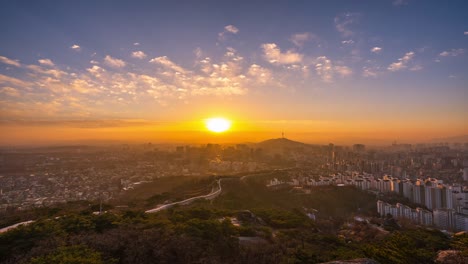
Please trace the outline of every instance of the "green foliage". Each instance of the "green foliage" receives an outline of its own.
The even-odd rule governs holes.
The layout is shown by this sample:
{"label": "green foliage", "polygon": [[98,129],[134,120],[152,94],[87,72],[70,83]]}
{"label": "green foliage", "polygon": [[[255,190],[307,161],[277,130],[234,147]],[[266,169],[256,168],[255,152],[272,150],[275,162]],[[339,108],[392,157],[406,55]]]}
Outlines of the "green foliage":
{"label": "green foliage", "polygon": [[117,261],[113,260],[107,260],[105,263],[100,253],[81,245],[76,245],[78,246],[61,247],[52,253],[45,256],[40,257],[32,258],[30,262],[32,264],[48,264],[52,263],[57,264],[95,264],[114,263]]}
{"label": "green foliage", "polygon": [[433,263],[433,262],[438,250],[442,250],[447,249],[449,245],[447,237],[442,233],[436,230],[415,229],[411,230],[408,230],[396,232],[389,236],[379,244],[365,244],[362,248],[366,255],[382,263]]}
{"label": "green foliage", "polygon": [[304,226],[309,220],[305,215],[298,212],[293,212],[282,210],[269,209],[265,210],[256,210],[255,213],[270,226],[276,228],[295,228]]}
{"label": "green foliage", "polygon": [[[341,188],[330,186],[312,188],[310,194],[287,189],[273,191],[265,187],[266,179],[279,176],[273,173],[265,173],[243,179],[223,179],[223,193],[213,201],[198,201],[186,206],[175,206],[155,214],[145,214],[141,204],[131,210],[97,215],[83,213],[83,203],[78,204],[75,211],[60,211],[60,218],[52,217],[0,234],[0,263],[111,263],[115,261],[122,264],[133,263],[314,263],[368,257],[383,263],[432,263],[437,251],[450,248],[462,250],[466,253],[467,235],[456,236],[452,241],[438,230],[414,229],[403,228],[389,233],[371,229],[379,234],[378,238],[362,236],[358,232],[366,232],[371,228],[342,229],[363,238],[362,240],[341,238],[336,235],[352,212],[360,208],[365,212],[375,210],[375,198],[355,188]],[[183,184],[167,181],[169,187],[188,193],[188,186],[205,187],[213,178],[199,179],[184,179]],[[257,244],[239,243],[238,236],[257,236],[265,239]],[[303,208],[318,210],[316,221],[309,220]],[[161,196],[144,196],[140,202],[155,202],[166,197]],[[242,224],[238,228],[232,225],[227,217],[237,217]]]}
{"label": "green foliage", "polygon": [[457,250],[460,250],[462,254],[464,257],[468,257],[468,235],[467,233],[463,233],[463,234],[456,235],[451,243],[451,247]]}

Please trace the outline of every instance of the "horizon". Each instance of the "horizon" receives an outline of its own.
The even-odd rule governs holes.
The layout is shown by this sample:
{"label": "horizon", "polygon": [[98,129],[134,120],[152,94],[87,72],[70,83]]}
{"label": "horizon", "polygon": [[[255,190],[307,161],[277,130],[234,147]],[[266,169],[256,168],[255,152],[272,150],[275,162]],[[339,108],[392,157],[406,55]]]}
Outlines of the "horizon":
{"label": "horizon", "polygon": [[[3,38],[0,53],[0,146],[55,145],[69,142],[114,141],[180,144],[259,142],[285,133],[287,138],[310,144],[344,144],[389,145],[393,142],[416,144],[458,138],[465,144],[468,133],[468,88],[466,55],[468,32],[464,11],[468,6],[465,1],[390,1],[342,1],[279,3],[275,2],[235,3],[202,2],[152,3],[113,1],[66,3],[58,1],[19,1],[3,3],[0,19],[0,31]],[[204,120],[220,116],[233,123],[229,130],[214,134],[205,127]]]}

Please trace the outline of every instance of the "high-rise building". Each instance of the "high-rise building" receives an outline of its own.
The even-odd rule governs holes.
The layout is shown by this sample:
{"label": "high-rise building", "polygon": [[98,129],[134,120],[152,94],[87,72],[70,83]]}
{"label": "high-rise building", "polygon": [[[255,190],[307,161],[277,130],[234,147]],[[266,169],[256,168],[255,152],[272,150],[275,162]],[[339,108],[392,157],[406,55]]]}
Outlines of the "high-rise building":
{"label": "high-rise building", "polygon": [[432,210],[436,208],[437,208],[436,205],[435,196],[435,188],[434,188],[430,185],[426,185],[424,189],[424,204],[428,209]]}
{"label": "high-rise building", "polygon": [[425,190],[424,185],[417,181],[415,185],[413,187],[413,194],[412,196],[413,200],[412,200],[414,203],[421,204],[425,205]]}
{"label": "high-rise building", "polygon": [[403,196],[407,198],[411,201],[413,201],[413,183],[409,180],[405,180],[404,182],[403,180],[402,186],[403,192]]}
{"label": "high-rise building", "polygon": [[468,167],[465,167],[463,170],[463,179],[464,181],[468,181]]}
{"label": "high-rise building", "polygon": [[423,224],[421,225],[426,225],[430,226],[433,225],[433,216],[432,212],[429,211],[419,207],[415,209],[418,214],[418,223]]}
{"label": "high-rise building", "polygon": [[433,219],[434,225],[440,229],[447,230],[451,231],[454,230],[454,217],[455,211],[452,209],[435,209],[433,212]]}
{"label": "high-rise building", "polygon": [[468,231],[468,215],[460,213],[455,213],[454,216],[454,221],[455,227],[454,225],[455,231]]}

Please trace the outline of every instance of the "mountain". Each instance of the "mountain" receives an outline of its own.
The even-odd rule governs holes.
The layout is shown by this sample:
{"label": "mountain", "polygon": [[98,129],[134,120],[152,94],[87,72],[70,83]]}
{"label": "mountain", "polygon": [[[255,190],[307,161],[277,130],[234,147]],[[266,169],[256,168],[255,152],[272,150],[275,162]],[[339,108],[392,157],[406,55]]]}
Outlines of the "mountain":
{"label": "mountain", "polygon": [[285,138],[277,138],[275,139],[271,139],[267,140],[257,143],[257,147],[265,149],[283,149],[287,148],[291,149],[298,148],[305,148],[310,147],[312,146],[301,142],[295,141]]}

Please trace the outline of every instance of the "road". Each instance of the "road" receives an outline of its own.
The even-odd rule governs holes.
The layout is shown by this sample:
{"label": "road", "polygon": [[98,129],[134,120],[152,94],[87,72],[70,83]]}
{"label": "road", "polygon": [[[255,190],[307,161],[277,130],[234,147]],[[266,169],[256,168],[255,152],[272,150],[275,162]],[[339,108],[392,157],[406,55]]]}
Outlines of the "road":
{"label": "road", "polygon": [[3,233],[15,228],[22,225],[26,225],[30,224],[34,222],[35,221],[31,220],[29,221],[22,222],[9,226],[5,227],[0,229],[0,233]]}
{"label": "road", "polygon": [[223,179],[218,179],[220,180],[217,180],[218,185],[218,189],[214,189],[209,193],[210,194],[197,196],[186,199],[185,200],[167,204],[162,205],[152,209],[145,211],[145,213],[155,213],[169,208],[173,206],[178,204],[183,205],[188,204],[196,200],[201,199],[212,199],[218,196],[222,191],[221,180]]}

